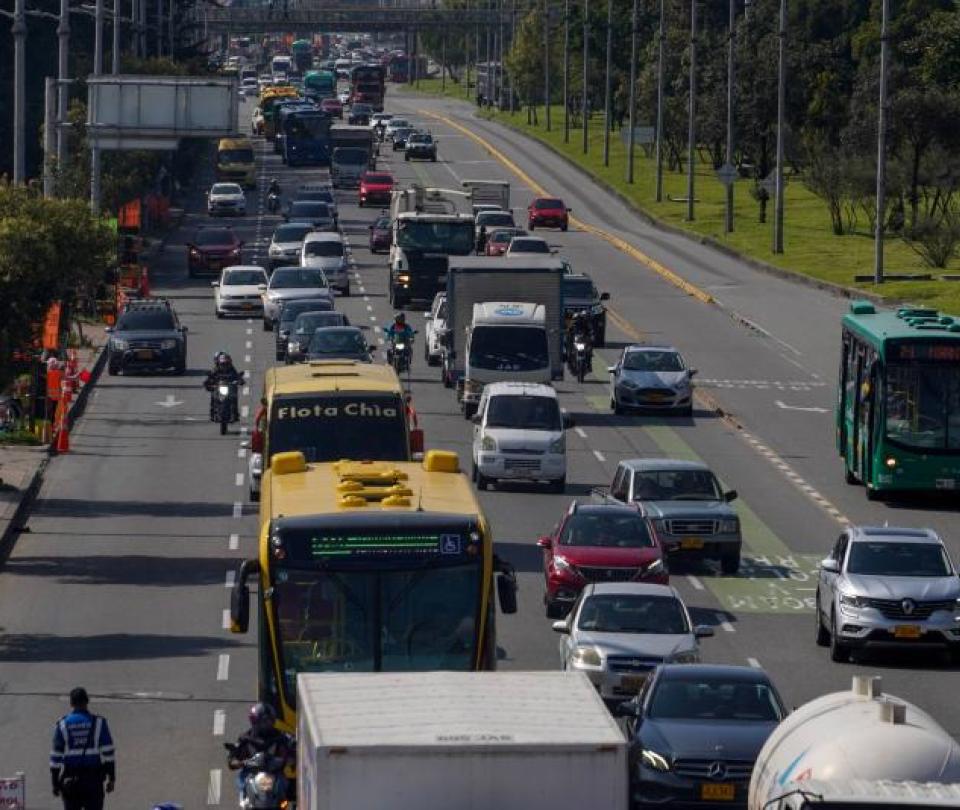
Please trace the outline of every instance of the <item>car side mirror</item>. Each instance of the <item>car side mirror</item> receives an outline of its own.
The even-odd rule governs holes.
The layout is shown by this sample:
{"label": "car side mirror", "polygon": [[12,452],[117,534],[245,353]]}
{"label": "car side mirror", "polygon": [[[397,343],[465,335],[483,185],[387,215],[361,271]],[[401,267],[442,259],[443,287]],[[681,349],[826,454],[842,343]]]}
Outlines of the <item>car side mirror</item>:
{"label": "car side mirror", "polygon": [[698,372],[698,369],[692,368],[694,369],[688,369],[688,375],[691,377],[695,376]]}
{"label": "car side mirror", "polygon": [[551,548],[551,538],[548,536],[540,536],[537,540],[537,546],[544,549],[547,549]]}
{"label": "car side mirror", "polygon": [[728,503],[733,501],[738,498],[738,494],[736,490],[730,490],[723,493],[723,500]]}
{"label": "car side mirror", "polygon": [[694,629],[694,634],[696,638],[705,638],[714,636],[714,628],[709,625],[697,625]]}
{"label": "car side mirror", "polygon": [[600,300],[602,301],[606,301],[610,300],[610,293],[605,291],[600,294]]}
{"label": "car side mirror", "polygon": [[479,425],[483,422],[480,414],[473,414],[471,418],[471,422],[475,425]]}
{"label": "car side mirror", "polygon": [[838,574],[840,570],[839,562],[833,558],[826,558],[821,561],[820,566],[821,570],[825,572]]}
{"label": "car side mirror", "polygon": [[614,715],[618,717],[638,719],[642,718],[642,706],[634,701],[630,700],[617,704],[614,708]]}
{"label": "car side mirror", "polygon": [[181,330],[183,333],[187,333],[189,331],[188,326],[184,325],[181,326]]}
{"label": "car side mirror", "polygon": [[615,366],[608,366],[607,370],[609,374],[616,374],[619,367]]}
{"label": "car side mirror", "polygon": [[573,417],[565,413],[562,420],[564,429],[575,427],[576,423]]}
{"label": "car side mirror", "polygon": [[552,622],[551,629],[555,632],[561,634],[570,635],[570,628],[568,624],[565,620],[560,620]]}
{"label": "car side mirror", "polygon": [[114,333],[114,327],[110,326],[109,326],[104,329],[105,333],[110,334]]}

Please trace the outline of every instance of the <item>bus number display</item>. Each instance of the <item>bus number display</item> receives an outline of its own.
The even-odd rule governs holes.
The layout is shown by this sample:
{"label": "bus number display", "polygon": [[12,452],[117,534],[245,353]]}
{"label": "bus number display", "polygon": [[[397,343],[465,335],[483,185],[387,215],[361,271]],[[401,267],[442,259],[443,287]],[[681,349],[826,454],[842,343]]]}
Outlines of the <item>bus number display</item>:
{"label": "bus number display", "polygon": [[390,534],[362,535],[348,535],[316,536],[310,539],[310,556],[314,559],[333,557],[381,556],[459,555],[464,552],[463,537],[458,534]]}
{"label": "bus number display", "polygon": [[888,346],[887,357],[889,361],[937,362],[954,363],[960,362],[960,341],[947,343],[925,342],[893,343]]}

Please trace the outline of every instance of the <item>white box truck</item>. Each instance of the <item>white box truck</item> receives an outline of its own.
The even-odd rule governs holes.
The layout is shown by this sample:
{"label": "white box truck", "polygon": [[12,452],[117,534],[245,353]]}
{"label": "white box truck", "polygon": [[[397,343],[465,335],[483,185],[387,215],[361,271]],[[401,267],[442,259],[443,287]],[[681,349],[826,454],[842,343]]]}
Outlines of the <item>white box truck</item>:
{"label": "white box truck", "polygon": [[804,705],[785,718],[767,739],[755,763],[748,795],[748,810],[805,810],[942,807],[960,808],[960,746],[934,719],[917,707],[881,692],[881,678],[853,677],[853,690],[825,695]]}
{"label": "white box truck", "polygon": [[509,211],[510,207],[511,189],[509,181],[501,180],[486,180],[466,179],[461,182],[462,187],[469,193],[472,205],[495,205],[504,210]]}
{"label": "white box truck", "polygon": [[[484,385],[489,382],[510,381],[549,382],[563,378],[563,264],[556,258],[519,259],[509,262],[491,257],[451,257],[447,275],[448,346],[444,359],[443,378],[446,384],[456,388],[458,400],[467,418],[472,417]],[[531,317],[539,319],[541,311],[547,343],[547,365],[531,375],[527,355],[520,343],[503,343],[492,330],[488,335],[491,349],[481,357],[477,352],[483,345],[473,340],[476,333],[474,318],[476,314],[488,321],[485,326],[503,331],[514,327],[533,326],[525,322]],[[524,305],[540,305],[539,311]],[[471,363],[470,348],[476,350]],[[477,309],[478,303],[491,305]]]}
{"label": "white box truck", "polygon": [[298,810],[585,810],[627,810],[627,740],[583,673],[545,672],[413,672],[409,673],[337,673],[298,675]]}

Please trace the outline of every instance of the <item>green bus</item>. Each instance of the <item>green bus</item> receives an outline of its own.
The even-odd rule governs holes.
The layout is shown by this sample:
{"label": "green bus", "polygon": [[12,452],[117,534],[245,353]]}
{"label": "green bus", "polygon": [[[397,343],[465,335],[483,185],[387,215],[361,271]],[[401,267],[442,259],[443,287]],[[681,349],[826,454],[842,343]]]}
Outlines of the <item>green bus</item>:
{"label": "green bus", "polygon": [[334,72],[327,70],[311,70],[306,73],[304,79],[304,94],[312,100],[320,101],[326,98],[335,97],[337,88],[336,77]]}
{"label": "green bus", "polygon": [[878,311],[870,301],[854,301],[842,319],[842,347],[836,416],[836,443],[844,463],[847,483],[863,483],[869,499],[877,499],[890,492],[938,492],[960,490],[960,320],[925,308],[902,308],[895,311]]}

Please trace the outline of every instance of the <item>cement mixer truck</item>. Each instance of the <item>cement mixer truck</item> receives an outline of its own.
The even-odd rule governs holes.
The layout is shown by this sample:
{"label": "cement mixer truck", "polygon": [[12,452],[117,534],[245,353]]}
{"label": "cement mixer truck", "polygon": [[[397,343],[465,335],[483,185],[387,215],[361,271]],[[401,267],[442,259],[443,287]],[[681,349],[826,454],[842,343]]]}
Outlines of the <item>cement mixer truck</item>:
{"label": "cement mixer truck", "polygon": [[881,678],[853,677],[853,690],[821,696],[796,710],[782,721],[762,747],[753,771],[748,796],[748,810],[802,810],[941,807],[960,808],[960,747],[935,720],[916,706],[881,692]]}

